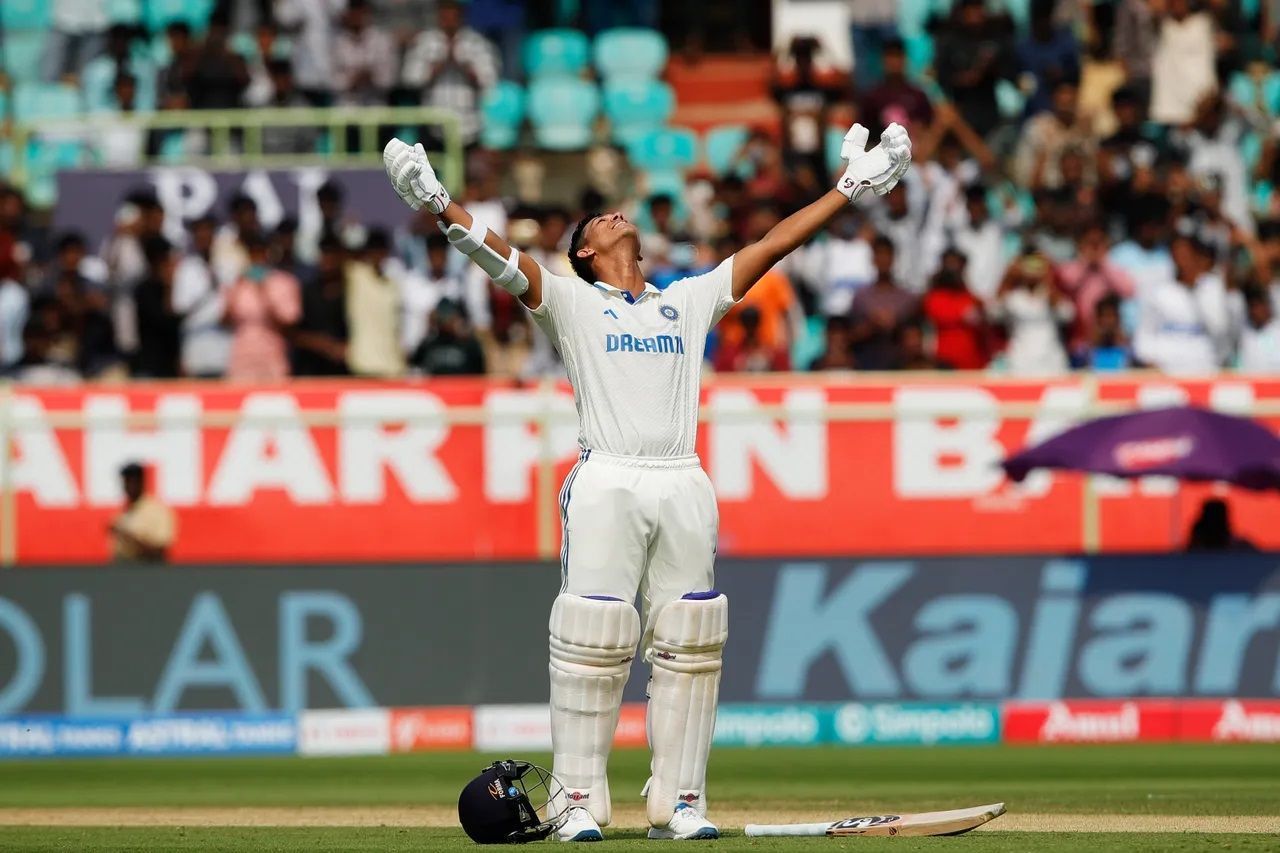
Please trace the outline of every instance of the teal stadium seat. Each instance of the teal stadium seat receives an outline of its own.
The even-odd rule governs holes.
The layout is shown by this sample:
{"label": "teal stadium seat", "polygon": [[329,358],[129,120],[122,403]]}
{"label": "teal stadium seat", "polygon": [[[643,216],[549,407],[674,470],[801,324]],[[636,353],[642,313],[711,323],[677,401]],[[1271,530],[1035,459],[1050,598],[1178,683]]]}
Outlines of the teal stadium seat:
{"label": "teal stadium seat", "polygon": [[538,146],[554,150],[581,150],[591,143],[593,136],[593,124],[600,110],[600,95],[595,85],[580,79],[564,77],[549,78],[532,81],[528,93],[528,112]]}
{"label": "teal stadium seat", "polygon": [[1002,79],[997,81],[995,88],[995,93],[997,105],[1000,115],[1006,119],[1016,120],[1021,118],[1025,109],[1026,98],[1020,89],[1014,84],[1006,80]]}
{"label": "teal stadium seat", "polygon": [[[750,133],[749,129],[742,125],[725,125],[708,130],[704,138],[705,161],[715,176],[722,176],[729,172],[730,168]],[[743,162],[739,168],[740,177],[750,177],[743,172],[749,172],[749,163]]]}
{"label": "teal stadium seat", "polygon": [[589,56],[588,40],[583,33],[569,29],[548,29],[532,33],[526,39],[523,46],[523,59],[526,73],[530,80],[558,77],[579,77],[587,65]]}
{"label": "teal stadium seat", "polygon": [[931,16],[936,14],[944,16],[948,13],[952,5],[951,0],[899,0],[897,18],[899,31],[904,38],[924,33],[928,21]]}
{"label": "teal stadium seat", "polygon": [[658,32],[643,28],[620,27],[604,31],[597,36],[593,46],[594,64],[602,79],[606,81],[629,79],[653,79],[658,77],[666,66],[668,55],[668,47],[665,38]]}
{"label": "teal stadium seat", "polygon": [[170,23],[176,21],[184,21],[197,31],[205,31],[215,0],[148,0],[145,6],[144,22],[148,30],[154,33],[162,30]]}
{"label": "teal stadium seat", "polygon": [[519,138],[520,127],[525,113],[525,92],[518,84],[508,81],[500,81],[487,92],[481,102],[482,127],[481,132],[481,143],[488,148],[502,150],[509,149],[515,146]]}
{"label": "teal stadium seat", "polygon": [[1249,110],[1253,109],[1260,99],[1267,115],[1274,118],[1280,114],[1280,72],[1272,70],[1260,81],[1255,81],[1247,72],[1236,72],[1229,81],[1228,91],[1229,99]]}
{"label": "teal stadium seat", "polygon": [[111,23],[138,24],[142,19],[142,0],[106,0],[106,7],[108,19]]}
{"label": "teal stadium seat", "polygon": [[687,128],[656,128],[636,135],[627,146],[628,157],[632,167],[642,173],[650,195],[663,193],[672,195],[678,199],[682,198],[685,184],[684,173],[698,163],[697,135]]}
{"label": "teal stadium seat", "polygon": [[840,155],[844,136],[848,129],[841,129],[830,125],[824,132],[824,151],[826,163],[829,171],[833,173],[845,169],[845,162]]}
{"label": "teal stadium seat", "polygon": [[51,24],[50,15],[52,0],[1,0],[0,5],[0,23],[4,27],[6,37],[14,30],[46,30]]}
{"label": "teal stadium seat", "polygon": [[604,89],[604,111],[610,122],[613,142],[627,147],[633,140],[646,132],[660,128],[669,120],[675,109],[675,96],[670,86],[660,80],[631,80],[608,82]]}
{"label": "teal stadium seat", "polygon": [[[45,42],[45,33],[41,31],[6,31],[0,41],[0,48],[3,52],[3,65],[5,73],[14,81],[19,82],[38,79]],[[5,0],[0,0],[0,6],[4,5]]]}
{"label": "teal stadium seat", "polygon": [[927,71],[931,68],[935,54],[935,45],[931,36],[922,33],[903,38],[907,69],[907,75],[912,79],[918,82],[924,79]]}
{"label": "teal stadium seat", "polygon": [[48,84],[36,82],[24,82],[15,87],[13,95],[13,119],[20,123],[31,123],[46,119],[71,118],[81,115],[82,109],[80,94],[75,88],[62,84]]}

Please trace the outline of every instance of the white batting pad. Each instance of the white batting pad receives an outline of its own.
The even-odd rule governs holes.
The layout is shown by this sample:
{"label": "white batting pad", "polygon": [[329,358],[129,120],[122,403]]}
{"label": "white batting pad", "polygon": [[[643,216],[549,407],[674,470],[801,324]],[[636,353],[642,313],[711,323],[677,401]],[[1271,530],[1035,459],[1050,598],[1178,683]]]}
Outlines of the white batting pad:
{"label": "white batting pad", "polygon": [[653,666],[648,713],[652,753],[652,775],[647,788],[647,818],[653,827],[667,826],[679,801],[684,801],[706,813],[705,777],[715,722],[724,647],[728,636],[728,600],[722,593],[692,594],[711,597],[685,597],[663,606],[654,625],[652,646],[646,655]]}
{"label": "white batting pad", "polygon": [[640,619],[632,604],[619,600],[562,594],[555,599],[550,619],[550,685],[554,773],[564,786],[568,806],[586,806],[599,825],[608,825],[610,818],[610,802],[606,770],[623,694],[640,634]]}

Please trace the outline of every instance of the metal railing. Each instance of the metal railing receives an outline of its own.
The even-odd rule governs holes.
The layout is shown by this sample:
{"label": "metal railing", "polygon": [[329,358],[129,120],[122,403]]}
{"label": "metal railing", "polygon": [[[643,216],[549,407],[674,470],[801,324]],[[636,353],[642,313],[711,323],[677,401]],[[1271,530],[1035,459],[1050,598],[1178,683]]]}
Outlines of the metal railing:
{"label": "metal railing", "polygon": [[[184,152],[178,161],[161,151],[149,155],[146,144],[141,145],[139,165],[196,165],[217,168],[257,168],[312,165],[346,166],[379,165],[386,136],[403,133],[416,138],[421,127],[439,127],[443,150],[431,153],[445,185],[455,189],[462,185],[464,148],[458,116],[446,110],[422,107],[336,107],[332,108],[282,108],[227,110],[195,110],[105,114],[71,118],[44,119],[32,124],[15,124],[13,182],[22,188],[32,174],[33,139],[78,140],[86,144],[87,165],[93,165],[96,155],[93,142],[98,133],[123,127],[135,128],[145,136],[153,131],[193,131],[205,133],[209,142],[204,151]],[[279,153],[264,151],[264,129],[315,128],[319,135],[318,151]],[[349,132],[353,132],[357,143],[353,149],[348,143]]]}
{"label": "metal railing", "polygon": [[[576,422],[576,413],[557,405],[561,392],[556,383],[547,381],[538,386],[540,405],[531,411],[498,412],[483,404],[449,406],[434,412],[403,416],[396,421],[403,426],[477,426],[514,423],[532,424],[540,445],[534,488],[537,551],[544,560],[555,555],[558,520],[556,465],[562,460],[550,442],[553,428]],[[702,405],[699,423],[763,422],[767,423],[816,421],[827,424],[901,421],[905,418],[937,419],[960,418],[978,413],[971,406],[959,405],[949,408],[938,404],[919,411],[886,402],[828,402],[812,410],[794,409],[780,403],[758,403],[747,411],[724,410]],[[36,429],[84,431],[93,419],[80,410],[46,411],[35,424],[16,415],[13,403],[23,387],[0,381],[0,566],[10,567],[16,562],[18,529],[17,498],[11,474],[17,450],[15,439],[20,432]],[[202,409],[188,418],[164,414],[165,427],[190,426],[216,429],[251,423],[258,426],[285,424],[316,428],[359,425],[363,421],[384,424],[383,418],[371,415],[365,418],[331,409],[304,409],[286,419],[247,415],[238,409]],[[1078,420],[1133,411],[1135,403],[1099,399],[1096,382],[1089,376],[1081,383],[1086,392],[1085,400],[1072,403],[994,401],[979,414],[1011,421],[1029,421],[1057,413]],[[1084,477],[1081,492],[1081,542],[1086,553],[1098,552],[1101,542],[1101,505],[1094,478]],[[125,429],[146,429],[161,426],[161,415],[155,409],[131,412],[112,418],[112,426]],[[1256,418],[1280,418],[1280,399],[1253,400],[1246,413]],[[974,374],[930,374],[901,374],[901,379],[941,384],[974,379]],[[789,387],[802,388],[809,383],[809,377],[799,375]]]}

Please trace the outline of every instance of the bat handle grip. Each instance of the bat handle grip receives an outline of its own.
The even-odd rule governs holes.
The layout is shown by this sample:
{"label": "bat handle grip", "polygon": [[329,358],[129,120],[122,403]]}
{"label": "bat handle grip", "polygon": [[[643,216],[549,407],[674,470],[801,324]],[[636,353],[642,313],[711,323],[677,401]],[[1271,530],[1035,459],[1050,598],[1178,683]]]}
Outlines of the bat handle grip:
{"label": "bat handle grip", "polygon": [[770,825],[749,824],[745,828],[745,835],[749,837],[800,836],[825,836],[828,829],[831,825],[830,821],[822,823]]}

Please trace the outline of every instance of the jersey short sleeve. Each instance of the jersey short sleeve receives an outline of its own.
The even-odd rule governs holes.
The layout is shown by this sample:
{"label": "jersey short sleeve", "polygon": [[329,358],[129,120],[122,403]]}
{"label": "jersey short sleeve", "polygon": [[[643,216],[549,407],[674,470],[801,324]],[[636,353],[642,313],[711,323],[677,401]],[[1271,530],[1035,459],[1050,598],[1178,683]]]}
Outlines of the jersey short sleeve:
{"label": "jersey short sleeve", "polygon": [[581,281],[552,273],[544,267],[539,265],[541,276],[541,303],[536,310],[531,311],[531,315],[540,328],[554,341],[558,339],[557,332],[566,328],[572,310],[575,287],[581,287]]}
{"label": "jersey short sleeve", "polygon": [[668,291],[682,291],[681,297],[685,302],[704,322],[707,329],[715,325],[732,308],[736,301],[732,293],[732,274],[734,257],[729,257],[708,273],[678,280],[669,287]]}

